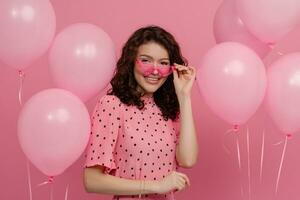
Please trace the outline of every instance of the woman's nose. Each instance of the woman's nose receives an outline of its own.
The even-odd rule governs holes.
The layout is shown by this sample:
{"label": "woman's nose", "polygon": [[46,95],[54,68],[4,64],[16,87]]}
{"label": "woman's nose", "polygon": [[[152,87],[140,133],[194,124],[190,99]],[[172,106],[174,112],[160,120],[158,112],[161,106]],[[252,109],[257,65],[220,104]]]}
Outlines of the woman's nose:
{"label": "woman's nose", "polygon": [[155,61],[153,64],[153,74],[158,74],[159,73],[157,69],[158,67],[158,65]]}
{"label": "woman's nose", "polygon": [[158,74],[159,73],[156,67],[154,67],[154,69],[152,73],[154,74]]}

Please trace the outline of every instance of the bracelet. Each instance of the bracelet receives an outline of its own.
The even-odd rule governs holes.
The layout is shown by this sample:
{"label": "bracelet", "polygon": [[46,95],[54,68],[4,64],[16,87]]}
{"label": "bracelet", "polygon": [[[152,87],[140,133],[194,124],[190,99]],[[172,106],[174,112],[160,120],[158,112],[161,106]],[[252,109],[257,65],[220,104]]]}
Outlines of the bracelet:
{"label": "bracelet", "polygon": [[144,193],[145,187],[145,180],[140,180],[140,186],[139,199],[141,198],[143,191]]}
{"label": "bracelet", "polygon": [[142,193],[144,193],[145,187],[145,180],[143,180],[143,182]]}
{"label": "bracelet", "polygon": [[139,200],[141,197],[141,190],[142,180],[140,180],[139,191]]}

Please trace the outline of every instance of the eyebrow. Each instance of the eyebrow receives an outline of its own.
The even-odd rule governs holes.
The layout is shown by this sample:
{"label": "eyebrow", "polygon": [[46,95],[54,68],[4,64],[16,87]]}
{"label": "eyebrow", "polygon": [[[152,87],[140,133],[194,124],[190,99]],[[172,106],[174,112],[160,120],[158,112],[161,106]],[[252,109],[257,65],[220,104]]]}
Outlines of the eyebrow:
{"label": "eyebrow", "polygon": [[[142,55],[138,55],[141,56],[147,57],[152,59],[154,58],[150,56],[145,54],[140,54]],[[168,60],[169,62],[169,58],[162,58],[160,59],[158,60]]]}

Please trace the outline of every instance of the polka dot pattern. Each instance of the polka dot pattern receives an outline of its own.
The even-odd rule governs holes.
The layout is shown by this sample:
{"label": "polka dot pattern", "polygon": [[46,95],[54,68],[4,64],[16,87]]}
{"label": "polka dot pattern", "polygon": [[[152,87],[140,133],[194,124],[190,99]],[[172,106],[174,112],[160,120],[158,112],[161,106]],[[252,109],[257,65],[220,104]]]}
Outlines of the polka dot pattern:
{"label": "polka dot pattern", "polygon": [[[97,102],[92,115],[92,124],[91,133],[85,156],[86,158],[85,167],[98,165],[105,166],[105,173],[128,179],[141,180],[159,180],[167,176],[173,170],[177,170],[179,166],[176,160],[175,154],[179,136],[179,121],[173,122],[170,118],[167,122],[163,118],[160,109],[155,103],[153,98],[149,97],[142,97],[146,106],[141,110],[132,105],[128,106],[120,101],[119,98],[113,95],[103,95]],[[170,193],[166,194],[149,194],[143,195],[145,199],[174,199],[174,196]],[[139,195],[115,195],[112,199],[136,199]]]}

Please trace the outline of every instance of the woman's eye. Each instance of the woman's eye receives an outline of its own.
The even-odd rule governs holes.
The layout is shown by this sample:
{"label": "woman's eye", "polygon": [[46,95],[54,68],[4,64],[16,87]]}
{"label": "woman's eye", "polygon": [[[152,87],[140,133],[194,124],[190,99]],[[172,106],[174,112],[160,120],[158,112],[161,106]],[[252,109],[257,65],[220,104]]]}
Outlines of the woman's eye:
{"label": "woman's eye", "polygon": [[161,62],[162,65],[169,65],[169,63],[167,62]]}
{"label": "woman's eye", "polygon": [[141,59],[142,62],[149,62],[149,60],[147,59]]}

